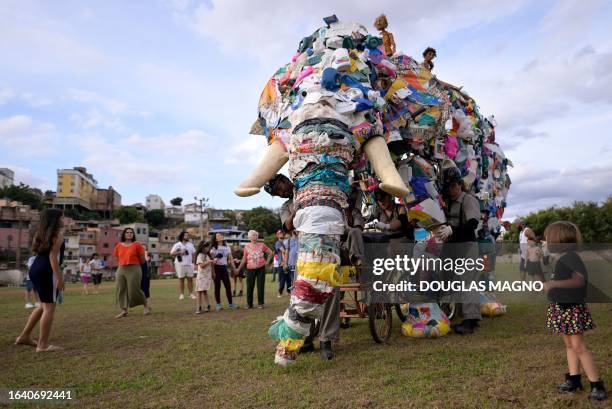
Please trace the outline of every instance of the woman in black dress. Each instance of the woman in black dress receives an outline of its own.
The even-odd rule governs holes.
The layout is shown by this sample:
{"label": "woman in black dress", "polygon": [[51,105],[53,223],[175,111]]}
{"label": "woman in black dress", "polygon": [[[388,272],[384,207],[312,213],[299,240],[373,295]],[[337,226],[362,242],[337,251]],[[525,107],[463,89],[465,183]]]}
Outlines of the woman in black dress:
{"label": "woman in black dress", "polygon": [[[41,306],[33,310],[24,329],[15,342],[16,345],[24,345],[35,346],[37,352],[44,352],[57,350],[62,348],[48,344],[58,295],[65,287],[60,267],[63,260],[64,246],[64,216],[62,211],[58,209],[47,209],[42,212],[39,226],[33,240],[33,251],[36,257],[29,271],[30,278],[40,298]],[[31,333],[39,320],[40,322],[38,343],[31,338]]]}

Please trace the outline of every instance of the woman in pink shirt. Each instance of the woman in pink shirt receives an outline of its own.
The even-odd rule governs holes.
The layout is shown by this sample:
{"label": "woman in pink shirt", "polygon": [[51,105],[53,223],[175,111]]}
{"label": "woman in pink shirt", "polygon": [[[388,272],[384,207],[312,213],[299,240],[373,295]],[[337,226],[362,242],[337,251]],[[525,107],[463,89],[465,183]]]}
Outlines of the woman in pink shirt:
{"label": "woman in pink shirt", "polygon": [[241,262],[237,270],[240,271],[246,264],[247,272],[247,299],[248,309],[253,308],[253,297],[255,281],[257,281],[258,300],[258,308],[263,308],[264,304],[265,274],[265,266],[271,262],[274,254],[264,243],[258,241],[258,232],[254,230],[249,230],[248,235],[251,242],[245,245]]}

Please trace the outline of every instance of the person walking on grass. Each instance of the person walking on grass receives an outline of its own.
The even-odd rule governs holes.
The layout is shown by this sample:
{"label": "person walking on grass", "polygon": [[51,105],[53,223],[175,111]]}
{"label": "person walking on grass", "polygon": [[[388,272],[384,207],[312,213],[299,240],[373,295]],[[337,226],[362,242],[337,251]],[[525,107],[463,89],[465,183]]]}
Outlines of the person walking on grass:
{"label": "person walking on grass", "polygon": [[265,268],[272,260],[274,254],[270,248],[263,243],[258,241],[258,232],[251,229],[248,233],[249,243],[245,245],[243,253],[244,255],[238,269],[247,268],[247,309],[253,309],[253,298],[255,282],[257,283],[258,308],[262,309],[264,305],[265,279]]}
{"label": "person walking on grass", "polygon": [[541,263],[542,263],[543,254],[542,249],[536,241],[535,234],[528,237],[528,246],[526,252],[526,270],[530,280],[536,279],[540,281],[544,281],[544,276]]}
{"label": "person walking on grass", "polygon": [[[61,349],[60,347],[49,344],[49,340],[57,301],[65,286],[60,267],[64,257],[64,216],[62,211],[58,209],[46,209],[41,213],[39,225],[34,237],[32,249],[36,256],[29,270],[29,276],[41,302],[41,306],[33,310],[29,317],[25,327],[14,343],[18,345],[24,345],[36,347],[36,352],[46,352]],[[31,334],[35,326],[40,322],[38,342],[32,339]]]}
{"label": "person walking on grass", "polygon": [[521,281],[525,281],[527,273],[527,250],[529,246],[528,241],[528,237],[535,237],[535,233],[527,226],[525,221],[521,219],[518,221],[519,237],[519,248],[520,258],[519,269]]}
{"label": "person walking on grass", "polygon": [[[195,314],[209,313],[211,309],[208,294],[209,289],[214,276],[213,267],[213,261],[209,254],[210,244],[211,243],[202,241],[198,245],[196,251],[196,255],[197,275],[196,280],[197,302],[197,308]],[[204,305],[206,305],[206,309],[204,309]]]}
{"label": "person walking on grass", "polygon": [[25,308],[30,309],[41,306],[39,301],[38,297],[31,280],[29,277],[29,271],[36,257],[35,254],[29,258],[27,263],[28,271],[25,276],[24,280],[25,290],[25,302],[26,300]]}
{"label": "person walking on grass", "polygon": [[91,280],[91,265],[89,264],[89,260],[86,261],[81,263],[80,270],[80,278],[83,285],[83,287],[82,294],[87,295],[89,295],[89,284]]}
{"label": "person walking on grass", "polygon": [[193,292],[193,280],[194,272],[193,265],[195,258],[195,249],[190,240],[189,232],[183,231],[178,235],[178,242],[174,244],[170,252],[171,256],[175,257],[174,263],[176,272],[179,279],[179,289],[180,291],[179,300],[184,300],[185,277],[187,280],[188,290],[191,298],[194,299],[196,298]]}
{"label": "person walking on grass", "polygon": [[592,318],[585,300],[587,292],[588,276],[586,267],[577,251],[579,246],[582,242],[581,234],[577,226],[567,221],[560,221],[550,224],[545,230],[544,235],[550,252],[558,255],[554,270],[550,280],[544,283],[544,289],[550,302],[547,313],[547,326],[553,333],[562,335],[566,350],[566,354],[569,372],[565,374],[566,380],[556,388],[561,392],[572,392],[583,388],[581,380],[580,368],[582,367],[590,383],[591,389],[588,399],[600,401],[607,399],[607,393],[595,365],[593,357],[584,340],[584,332],[594,329],[595,325]]}
{"label": "person walking on grass", "polygon": [[280,282],[280,276],[284,269],[283,265],[286,263],[283,259],[283,255],[285,250],[283,242],[284,236],[283,230],[279,229],[276,233],[276,237],[277,239],[274,245],[274,264],[272,272],[273,272],[272,282],[276,281],[277,274]]}
{"label": "person walking on grass", "polygon": [[116,301],[122,310],[115,318],[122,318],[128,316],[128,308],[132,308],[140,305],[144,305],[144,315],[150,315],[151,309],[148,305],[146,297],[141,288],[142,274],[141,266],[145,261],[145,252],[144,248],[135,238],[135,233],[133,229],[128,227],[124,229],[121,235],[121,242],[116,245],[112,254],[118,259],[118,267],[116,273]]}
{"label": "person walking on grass", "polygon": [[150,304],[150,289],[151,267],[151,257],[145,246],[145,261],[141,265],[141,271],[142,271],[140,287],[144,294],[147,301],[147,304],[151,309]]}
{"label": "person walking on grass", "polygon": [[292,233],[285,233],[285,238],[283,241],[283,253],[282,257],[283,261],[283,269],[279,276],[279,283],[278,298],[281,298],[284,290],[285,290],[288,295],[292,286],[294,272],[297,261],[297,237],[293,238]]}
{"label": "person walking on grass", "polygon": [[[233,257],[235,268],[236,266],[235,274],[232,275],[233,281],[233,295],[234,297],[238,296],[239,297],[243,296],[245,271],[244,269],[237,269],[243,257],[243,252],[238,243],[235,243],[232,247],[232,259]],[[238,281],[240,285],[240,290],[237,296],[236,292]]]}
{"label": "person walking on grass", "polygon": [[99,287],[102,281],[102,266],[99,254],[95,252],[91,257],[88,263],[91,268],[92,279],[94,287],[94,294],[98,294]]}
{"label": "person walking on grass", "polygon": [[237,309],[237,305],[233,303],[230,279],[229,277],[228,266],[233,270],[235,270],[233,258],[230,249],[225,244],[223,237],[220,233],[216,233],[211,246],[210,255],[213,260],[214,270],[214,279],[213,279],[215,290],[216,310],[220,311],[222,307],[220,295],[221,287],[221,283],[225,288],[226,295],[230,309],[233,310]]}

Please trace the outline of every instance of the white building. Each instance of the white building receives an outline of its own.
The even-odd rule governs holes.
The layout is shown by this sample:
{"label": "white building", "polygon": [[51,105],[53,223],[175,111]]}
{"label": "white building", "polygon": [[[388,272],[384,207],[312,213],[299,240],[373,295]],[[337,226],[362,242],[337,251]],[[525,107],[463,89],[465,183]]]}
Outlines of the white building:
{"label": "white building", "polygon": [[186,210],[184,218],[184,222],[187,224],[195,225],[199,225],[201,223],[205,223],[208,219],[208,213],[200,213],[199,211],[195,212],[187,212]]}
{"label": "white building", "polygon": [[162,198],[158,195],[154,194],[151,194],[146,197],[146,209],[149,210],[164,210],[165,208],[165,204]]}
{"label": "white building", "polygon": [[191,203],[193,204],[188,204],[184,206],[184,223],[188,224],[197,225],[204,222],[208,221],[208,212],[202,212],[202,210],[199,203]]}
{"label": "white building", "polygon": [[184,217],[184,212],[182,208],[181,207],[171,206],[167,206],[164,211],[166,217],[176,219],[183,219]]}
{"label": "white building", "polygon": [[151,257],[151,260],[157,263],[161,262],[160,251],[160,247],[159,238],[157,237],[149,237],[149,239],[148,252]]}
{"label": "white building", "polygon": [[80,265],[79,263],[80,259],[80,240],[78,232],[67,232],[64,234],[65,250],[64,263],[65,267],[63,271],[64,274],[71,275],[75,274],[79,271]]}
{"label": "white building", "polygon": [[0,168],[0,188],[8,187],[14,184],[14,173],[11,169],[5,168]]}

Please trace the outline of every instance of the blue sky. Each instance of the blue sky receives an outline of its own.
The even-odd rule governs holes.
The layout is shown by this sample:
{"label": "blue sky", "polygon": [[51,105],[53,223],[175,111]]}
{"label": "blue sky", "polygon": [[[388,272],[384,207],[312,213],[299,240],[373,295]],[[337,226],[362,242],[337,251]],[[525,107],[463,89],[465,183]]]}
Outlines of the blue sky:
{"label": "blue sky", "polygon": [[434,73],[441,79],[461,86],[477,100],[484,115],[494,114],[498,122],[498,140],[514,163],[507,216],[511,217],[546,206],[567,204],[575,200],[603,200],[612,193],[612,138],[612,68],[611,3],[603,1],[453,1],[423,2],[406,7],[404,1],[356,2],[333,0],[291,4],[278,0],[262,1],[234,0],[200,2],[188,0],[160,1],[37,2],[8,0],[0,4],[0,166],[14,168],[19,180],[44,189],[55,189],[56,169],[84,165],[94,174],[102,188],[112,184],[123,196],[124,205],[143,200],[148,193],[158,193],[164,198],[206,196],[216,208],[248,208],[258,205],[275,207],[281,204],[264,193],[246,199],[233,196],[232,189],[251,171],[266,146],[263,137],[247,135],[255,116],[259,93],[268,77],[291,57],[300,39],[320,26],[322,17],[334,13],[344,20],[357,20],[371,29],[374,18],[383,11],[387,15],[399,49],[417,57],[427,45],[439,49]]}

